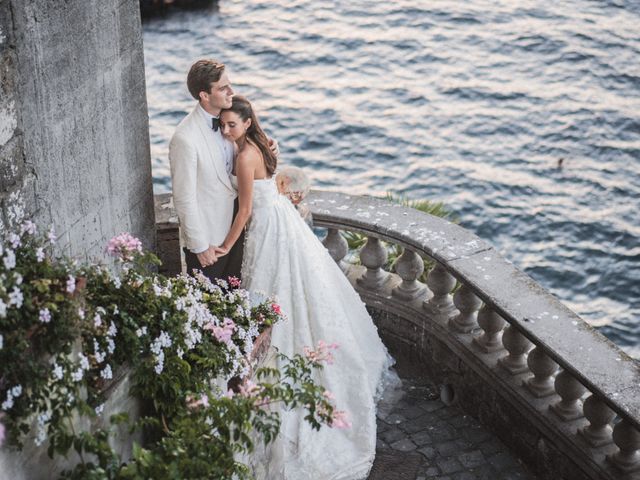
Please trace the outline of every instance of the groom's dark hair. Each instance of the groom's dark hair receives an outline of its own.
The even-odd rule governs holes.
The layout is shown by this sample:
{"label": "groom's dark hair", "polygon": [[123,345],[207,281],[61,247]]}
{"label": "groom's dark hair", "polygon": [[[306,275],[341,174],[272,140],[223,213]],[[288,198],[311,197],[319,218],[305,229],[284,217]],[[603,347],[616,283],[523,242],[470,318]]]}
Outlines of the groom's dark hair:
{"label": "groom's dark hair", "polygon": [[191,67],[187,77],[187,84],[189,92],[196,100],[200,100],[199,93],[203,91],[210,93],[212,83],[219,81],[223,73],[225,68],[224,64],[211,59],[201,59],[194,63]]}

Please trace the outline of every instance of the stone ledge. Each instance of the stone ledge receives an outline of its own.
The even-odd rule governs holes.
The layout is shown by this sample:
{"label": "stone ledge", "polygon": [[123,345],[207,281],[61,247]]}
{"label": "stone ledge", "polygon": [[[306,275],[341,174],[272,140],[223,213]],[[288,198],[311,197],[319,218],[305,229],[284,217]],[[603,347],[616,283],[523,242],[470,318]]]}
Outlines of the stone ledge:
{"label": "stone ledge", "polygon": [[306,202],[311,211],[316,226],[361,232],[408,248],[436,260],[458,279],[468,285],[478,297],[493,308],[506,320],[517,329],[610,406],[640,429],[640,365],[589,325],[528,276],[502,257],[488,244],[467,230],[440,218],[377,198],[352,196],[334,192],[312,191]]}

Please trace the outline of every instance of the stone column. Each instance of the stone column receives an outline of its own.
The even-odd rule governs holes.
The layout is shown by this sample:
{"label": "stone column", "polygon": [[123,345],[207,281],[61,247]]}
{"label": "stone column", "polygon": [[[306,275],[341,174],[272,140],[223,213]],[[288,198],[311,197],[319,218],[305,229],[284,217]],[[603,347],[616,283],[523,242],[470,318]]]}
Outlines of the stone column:
{"label": "stone column", "polygon": [[388,274],[382,268],[387,260],[387,251],[378,239],[374,237],[368,237],[367,242],[360,252],[360,258],[361,262],[367,269],[361,277],[357,279],[357,283],[364,288],[371,290],[375,290],[379,289],[387,278]]}

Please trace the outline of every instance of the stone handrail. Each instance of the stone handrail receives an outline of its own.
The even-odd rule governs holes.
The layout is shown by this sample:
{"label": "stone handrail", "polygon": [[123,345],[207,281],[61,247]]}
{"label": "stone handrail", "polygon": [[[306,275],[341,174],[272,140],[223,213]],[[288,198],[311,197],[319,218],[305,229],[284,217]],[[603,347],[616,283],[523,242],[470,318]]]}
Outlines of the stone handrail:
{"label": "stone handrail", "polygon": [[[460,394],[462,407],[490,424],[505,424],[501,436],[546,478],[640,479],[640,366],[543,288],[497,253],[493,247],[458,225],[407,207],[376,198],[345,195],[340,193],[312,191],[305,202],[312,214],[314,226],[329,229],[323,243],[333,258],[341,266],[371,310],[383,313],[374,316],[386,344],[401,338],[402,349],[415,351],[425,367],[425,351],[442,371],[442,384],[453,383]],[[169,204],[169,195],[156,196],[159,243],[166,239],[173,245],[176,241],[176,218]],[[363,233],[368,240],[359,253],[360,266],[344,263],[349,248],[340,230]],[[388,251],[379,240],[404,248],[393,267],[395,273],[384,271]],[[433,259],[435,266],[428,272],[426,285],[418,281],[425,269],[422,257]],[[488,406],[480,407],[480,390],[488,386]],[[471,387],[469,379],[480,379]]]}
{"label": "stone handrail", "polygon": [[[336,230],[356,231],[369,237],[359,256],[366,270],[356,275],[356,286],[364,297],[378,290],[377,303],[422,303],[425,317],[444,314],[448,337],[461,337],[457,351],[466,350],[466,360],[489,356],[488,365],[518,379],[512,385],[523,385],[521,400],[529,396],[535,410],[554,411],[559,423],[566,422],[581,433],[578,444],[608,470],[610,465],[616,468],[614,475],[632,475],[640,469],[640,365],[497,252],[493,247],[463,228],[437,217],[380,199],[314,191],[306,202],[312,213],[314,226],[329,228],[325,244],[336,261],[340,262],[347,252],[346,243]],[[384,293],[386,252],[379,239],[405,248],[394,268],[401,278]],[[420,256],[432,258],[436,263],[428,276],[426,287],[416,280],[422,273]],[[451,299],[456,280],[462,285]],[[600,447],[604,448],[600,457],[595,451]],[[620,420],[613,425],[616,414]],[[572,428],[560,428],[570,433]],[[586,390],[589,394],[583,405]]]}

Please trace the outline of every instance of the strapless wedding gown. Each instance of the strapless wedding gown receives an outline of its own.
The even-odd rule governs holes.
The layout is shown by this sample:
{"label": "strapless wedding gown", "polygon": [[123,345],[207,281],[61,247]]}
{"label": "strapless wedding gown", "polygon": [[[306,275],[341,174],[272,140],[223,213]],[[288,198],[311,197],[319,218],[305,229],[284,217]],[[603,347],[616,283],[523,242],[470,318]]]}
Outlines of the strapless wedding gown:
{"label": "strapless wedding gown", "polygon": [[397,382],[397,375],[390,369],[393,361],[380,339],[376,328],[364,305],[344,274],[287,198],[279,194],[274,178],[254,181],[252,214],[246,233],[242,271],[243,285],[249,291],[275,295],[287,319],[273,327],[272,346],[289,357],[302,352],[304,346],[315,347],[320,340],[340,345],[334,352],[335,361],[317,373],[316,380],[334,394],[338,410],[345,410],[353,426],[347,430],[323,426],[319,431],[313,430],[304,419],[302,409],[281,412],[281,429],[276,439],[261,452],[259,447],[251,463],[254,475],[261,480],[359,480],[367,477],[374,461],[376,438],[376,403],[386,385]]}

